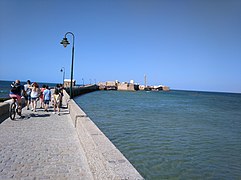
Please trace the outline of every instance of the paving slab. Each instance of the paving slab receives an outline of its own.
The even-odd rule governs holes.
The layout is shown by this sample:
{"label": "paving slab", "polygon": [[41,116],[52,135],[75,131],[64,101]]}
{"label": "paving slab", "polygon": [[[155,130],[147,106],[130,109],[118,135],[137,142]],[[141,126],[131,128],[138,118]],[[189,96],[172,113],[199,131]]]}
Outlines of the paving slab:
{"label": "paving slab", "polygon": [[80,143],[77,133],[74,127],[67,108],[63,108],[59,114],[61,115],[53,114],[53,110],[51,107],[49,112],[44,112],[43,109],[39,109],[35,112],[33,112],[24,108],[22,115],[25,117],[21,119],[17,116],[16,120],[12,120],[9,118],[0,124],[0,179],[74,179],[93,179],[83,148]]}

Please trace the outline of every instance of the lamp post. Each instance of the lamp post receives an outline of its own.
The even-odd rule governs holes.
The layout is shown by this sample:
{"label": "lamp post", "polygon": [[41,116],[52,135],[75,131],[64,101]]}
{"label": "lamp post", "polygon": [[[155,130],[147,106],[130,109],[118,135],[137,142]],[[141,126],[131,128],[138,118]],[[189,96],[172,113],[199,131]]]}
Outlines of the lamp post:
{"label": "lamp post", "polygon": [[70,90],[70,99],[74,98],[73,97],[73,90],[72,92],[73,84],[73,71],[74,55],[74,43],[75,37],[73,33],[71,32],[67,32],[64,37],[62,41],[61,40],[60,44],[63,44],[64,47],[67,47],[68,44],[70,44],[68,41],[66,36],[69,34],[71,34],[73,38],[72,54],[72,58],[71,69],[71,75]]}
{"label": "lamp post", "polygon": [[83,84],[84,87],[84,78],[82,78]]}
{"label": "lamp post", "polygon": [[63,86],[64,88],[64,84],[65,74],[65,68],[63,66],[60,71],[63,72]]}

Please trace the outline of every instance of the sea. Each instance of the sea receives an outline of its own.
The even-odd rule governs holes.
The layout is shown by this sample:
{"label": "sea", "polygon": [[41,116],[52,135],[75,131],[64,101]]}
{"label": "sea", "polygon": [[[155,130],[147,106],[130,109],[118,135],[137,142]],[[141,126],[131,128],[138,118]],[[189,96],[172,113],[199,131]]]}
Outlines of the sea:
{"label": "sea", "polygon": [[76,102],[124,155],[140,173],[146,180],[175,179],[241,179],[241,94],[212,92],[182,91],[172,90],[168,92],[138,91],[134,92],[120,91],[97,91],[74,98]]}

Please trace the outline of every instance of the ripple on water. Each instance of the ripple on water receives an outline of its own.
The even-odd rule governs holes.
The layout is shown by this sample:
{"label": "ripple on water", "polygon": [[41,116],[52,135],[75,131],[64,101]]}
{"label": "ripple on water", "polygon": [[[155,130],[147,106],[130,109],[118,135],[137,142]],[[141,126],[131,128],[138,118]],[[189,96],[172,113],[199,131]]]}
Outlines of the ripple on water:
{"label": "ripple on water", "polygon": [[130,161],[142,175],[146,179],[241,179],[241,154],[240,156],[241,144],[240,138],[241,130],[241,94],[235,94],[193,92],[173,91],[169,93],[157,92],[134,92],[101,91],[81,96],[75,99],[76,101],[107,136]]}

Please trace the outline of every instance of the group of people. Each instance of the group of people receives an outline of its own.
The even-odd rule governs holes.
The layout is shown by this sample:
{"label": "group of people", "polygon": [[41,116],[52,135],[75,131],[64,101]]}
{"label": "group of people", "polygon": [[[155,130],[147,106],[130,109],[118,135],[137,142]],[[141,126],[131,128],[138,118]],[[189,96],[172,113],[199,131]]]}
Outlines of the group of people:
{"label": "group of people", "polygon": [[57,84],[52,95],[51,91],[48,85],[44,85],[40,88],[37,82],[32,83],[29,79],[25,85],[21,85],[20,80],[17,80],[11,84],[11,88],[9,96],[13,98],[17,99],[18,105],[18,114],[21,115],[22,105],[22,99],[24,100],[27,107],[27,110],[30,110],[30,105],[32,111],[36,112],[37,102],[38,101],[40,101],[40,108],[44,109],[45,112],[49,112],[49,106],[52,102],[54,109],[53,113],[56,114],[56,111],[60,116],[60,106],[62,105],[63,89],[62,85],[61,84]]}

